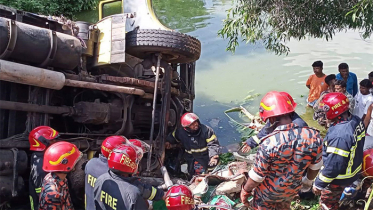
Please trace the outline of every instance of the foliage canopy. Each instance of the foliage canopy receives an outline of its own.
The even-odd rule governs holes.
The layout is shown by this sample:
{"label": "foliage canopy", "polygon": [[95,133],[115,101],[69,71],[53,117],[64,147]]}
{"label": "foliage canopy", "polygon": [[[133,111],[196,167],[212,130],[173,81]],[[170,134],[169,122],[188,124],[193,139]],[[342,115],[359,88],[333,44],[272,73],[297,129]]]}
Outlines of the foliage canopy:
{"label": "foliage canopy", "polygon": [[56,16],[63,15],[67,17],[72,18],[75,13],[86,10],[91,10],[95,8],[98,4],[99,0],[0,0],[0,4],[11,7],[21,10],[39,14],[48,15],[54,15]]}
{"label": "foliage canopy", "polygon": [[349,29],[356,29],[361,32],[363,38],[367,38],[372,34],[373,26],[373,0],[235,0],[234,6],[229,10],[222,29],[218,32],[221,37],[229,39],[227,50],[234,52],[241,39],[247,43],[253,43],[262,42],[267,50],[275,52],[277,54],[287,54],[290,50],[286,43],[291,39],[301,40],[307,37],[330,39],[338,32]]}

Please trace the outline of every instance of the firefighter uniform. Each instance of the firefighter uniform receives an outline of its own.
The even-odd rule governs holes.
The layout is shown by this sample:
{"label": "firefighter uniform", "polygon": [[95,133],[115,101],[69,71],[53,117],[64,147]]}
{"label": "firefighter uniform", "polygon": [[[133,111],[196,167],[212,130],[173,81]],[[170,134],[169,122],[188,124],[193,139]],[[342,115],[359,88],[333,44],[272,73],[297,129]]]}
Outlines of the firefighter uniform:
{"label": "firefighter uniform", "polygon": [[95,209],[94,198],[93,190],[94,190],[95,183],[98,177],[102,175],[103,174],[108,172],[109,168],[108,169],[107,159],[104,155],[100,154],[98,158],[93,158],[87,162],[85,169],[85,208],[88,210]]}
{"label": "firefighter uniform", "polygon": [[44,178],[47,173],[42,169],[43,163],[43,158],[44,152],[33,152],[31,156],[31,172],[29,178],[29,189],[30,199],[31,209],[34,210],[38,209],[39,203],[39,196],[41,191],[42,183]]}
{"label": "firefighter uniform", "polygon": [[212,171],[215,166],[209,166],[209,162],[212,157],[219,154],[220,148],[219,142],[212,128],[206,125],[200,124],[200,127],[198,131],[194,133],[188,132],[183,128],[179,128],[174,131],[168,136],[167,141],[172,144],[181,143],[185,151],[185,158],[188,164],[188,172],[190,176],[194,175],[198,166],[200,167],[200,173],[207,172],[208,170]]}
{"label": "firefighter uniform", "polygon": [[249,173],[249,177],[256,182],[261,183],[254,189],[253,204],[255,209],[290,209],[290,204],[302,186],[302,177],[304,172],[309,168],[313,170],[319,170],[322,165],[322,140],[318,131],[307,127],[300,127],[293,123],[279,126],[271,134],[264,138],[263,142],[260,146],[257,153],[255,164]]}
{"label": "firefighter uniform", "polygon": [[67,179],[61,180],[57,175],[52,172],[47,174],[44,179],[39,201],[39,210],[74,210],[73,204],[72,204],[70,195],[68,187]]}
{"label": "firefighter uniform", "polygon": [[109,170],[108,172],[100,176],[96,181],[94,189],[94,196],[95,208],[98,210],[122,210],[120,209],[133,210],[148,209],[147,200],[155,200],[153,201],[161,200],[164,195],[163,191],[149,185],[144,184],[140,182],[138,178],[134,177],[124,177],[120,176]]}
{"label": "firefighter uniform", "polygon": [[[320,200],[320,205],[322,204],[326,205],[329,209],[338,209],[338,201],[343,192],[344,187],[350,185],[359,178],[362,168],[363,152],[363,148],[365,140],[365,129],[361,119],[353,115],[350,120],[338,122],[339,123],[331,125],[324,139],[323,154],[324,167],[320,172],[314,184],[317,189],[322,190]],[[333,197],[338,198],[338,199],[331,198]]]}
{"label": "firefighter uniform", "polygon": [[[270,122],[267,122],[263,128],[261,129],[257,135],[253,136],[246,140],[246,144],[252,148],[252,149],[257,147],[262,141],[261,139],[266,136],[272,132],[270,128]],[[294,112],[292,116],[293,123],[296,124],[300,127],[306,127],[308,126],[306,122],[296,113]]]}

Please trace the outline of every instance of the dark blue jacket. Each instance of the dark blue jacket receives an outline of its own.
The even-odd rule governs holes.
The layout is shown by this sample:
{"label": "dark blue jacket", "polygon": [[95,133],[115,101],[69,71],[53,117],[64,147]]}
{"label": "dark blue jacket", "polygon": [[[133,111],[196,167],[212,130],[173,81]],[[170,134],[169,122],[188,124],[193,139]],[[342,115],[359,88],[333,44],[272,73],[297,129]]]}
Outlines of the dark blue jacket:
{"label": "dark blue jacket", "polygon": [[33,210],[37,210],[39,206],[39,196],[41,192],[41,189],[43,180],[47,173],[42,169],[44,152],[33,152],[31,156],[31,172],[29,178],[29,189],[31,208]]}
{"label": "dark blue jacket", "polygon": [[108,172],[100,176],[96,181],[94,189],[94,196],[95,208],[92,209],[101,210],[137,210],[148,209],[147,205],[147,200],[154,200],[156,201],[161,200],[164,195],[163,191],[149,185],[143,183],[136,177],[123,177],[109,170]]}
{"label": "dark blue jacket", "polygon": [[195,161],[199,163],[202,171],[212,170],[216,166],[210,167],[208,165],[211,158],[212,157],[220,154],[220,145],[217,137],[214,132],[212,128],[201,123],[198,132],[194,133],[187,132],[184,128],[178,128],[168,135],[166,141],[173,144],[181,143],[185,151],[184,159],[186,159],[188,166],[188,172],[190,176],[195,175],[195,167],[194,165]]}
{"label": "dark blue jacket", "polygon": [[[258,134],[247,139],[246,142],[252,149],[256,147],[261,143],[261,139],[266,136],[272,132],[269,127],[270,127],[270,122],[267,122],[265,126],[260,130]],[[292,116],[293,123],[297,125],[301,128],[304,127],[308,126],[306,122],[296,113],[294,112]]]}
{"label": "dark blue jacket", "polygon": [[97,178],[103,174],[108,172],[109,168],[108,169],[107,158],[101,154],[100,154],[98,158],[93,158],[87,162],[85,169],[85,195],[86,205],[85,205],[87,210],[95,209],[94,199],[94,195],[93,192],[95,183]]}
{"label": "dark blue jacket", "polygon": [[365,129],[363,124],[359,117],[352,115],[351,119],[347,121],[343,121],[331,126],[328,131],[324,139],[323,152],[323,159],[324,167],[320,172],[315,182],[316,187],[323,190],[328,184],[343,185],[349,185],[359,178],[362,169],[363,153],[363,148],[365,141]]}

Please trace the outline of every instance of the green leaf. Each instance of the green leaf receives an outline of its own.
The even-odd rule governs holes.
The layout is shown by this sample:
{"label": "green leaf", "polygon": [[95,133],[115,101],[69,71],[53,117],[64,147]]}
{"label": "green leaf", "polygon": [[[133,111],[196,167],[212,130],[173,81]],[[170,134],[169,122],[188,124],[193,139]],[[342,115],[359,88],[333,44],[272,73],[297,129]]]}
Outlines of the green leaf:
{"label": "green leaf", "polygon": [[[325,1],[293,0],[278,0],[268,1],[246,0],[240,0],[228,11],[227,18],[223,23],[223,30],[219,31],[220,36],[229,40],[227,50],[234,52],[241,41],[247,44],[263,43],[266,49],[278,55],[287,54],[291,51],[286,42],[293,39],[301,40],[309,37],[326,39],[328,41],[332,39],[337,32],[343,31],[349,29],[356,29],[362,32],[363,38],[370,37],[373,32],[373,0],[347,0]],[[232,22],[231,18],[235,19]]]}

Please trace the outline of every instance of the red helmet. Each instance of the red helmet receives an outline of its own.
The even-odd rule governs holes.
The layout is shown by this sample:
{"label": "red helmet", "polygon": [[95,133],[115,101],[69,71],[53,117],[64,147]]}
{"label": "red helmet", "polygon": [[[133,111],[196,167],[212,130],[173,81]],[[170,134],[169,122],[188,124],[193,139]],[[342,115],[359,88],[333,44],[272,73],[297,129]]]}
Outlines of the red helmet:
{"label": "red helmet", "polygon": [[199,118],[196,114],[192,113],[185,113],[181,118],[181,123],[182,127],[186,128],[187,127],[188,127],[193,123],[198,120],[199,120]]}
{"label": "red helmet", "polygon": [[35,151],[43,151],[50,145],[50,141],[55,139],[59,137],[59,133],[55,130],[48,126],[40,126],[35,128],[30,132],[29,136],[30,150]]}
{"label": "red helmet", "polygon": [[363,175],[366,176],[373,176],[373,148],[372,148],[364,151],[363,156]]}
{"label": "red helmet", "polygon": [[150,150],[150,146],[146,143],[143,141],[136,139],[129,139],[129,142],[138,147],[142,149],[143,151],[143,153],[146,153]]}
{"label": "red helmet", "polygon": [[297,104],[289,93],[285,92],[280,92],[280,94],[288,98],[289,98],[290,101],[293,106],[294,110],[296,108]]}
{"label": "red helmet", "polygon": [[348,110],[349,110],[349,102],[348,98],[342,93],[334,92],[333,93],[329,93],[325,95],[319,105],[326,113],[326,115],[327,119],[331,120],[337,117]]}
{"label": "red helmet", "polygon": [[68,142],[67,142],[61,141],[63,142],[58,142],[48,147],[44,154],[43,166],[43,170],[47,172],[67,172],[71,171],[82,156],[83,155],[75,145]]}
{"label": "red helmet", "polygon": [[120,144],[124,144],[128,141],[127,140],[124,136],[109,136],[111,137],[107,137],[103,142],[101,146],[101,153],[107,158],[114,148]]}
{"label": "red helmet", "polygon": [[259,109],[260,116],[264,122],[265,121],[269,118],[282,115],[293,112],[295,111],[295,107],[294,107],[290,97],[285,96],[284,92],[281,94],[280,92],[274,91],[270,91],[262,98]]}
{"label": "red helmet", "polygon": [[187,186],[183,185],[173,185],[168,191],[166,194],[166,200],[165,198],[166,208],[169,210],[191,210],[195,208],[195,205],[193,196],[192,192]]}
{"label": "red helmet", "polygon": [[139,151],[129,144],[122,144],[113,149],[108,158],[108,163],[109,169],[115,170],[131,174],[136,173],[138,168],[138,165],[143,155],[139,155]]}

